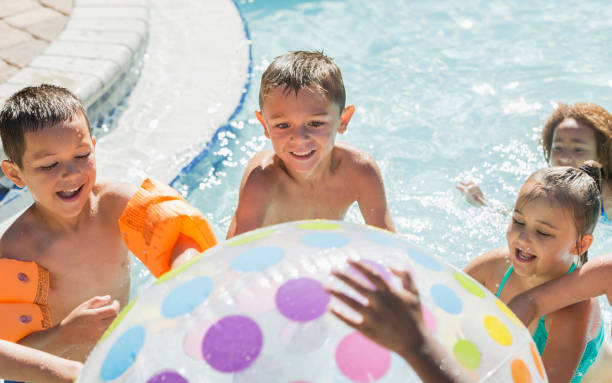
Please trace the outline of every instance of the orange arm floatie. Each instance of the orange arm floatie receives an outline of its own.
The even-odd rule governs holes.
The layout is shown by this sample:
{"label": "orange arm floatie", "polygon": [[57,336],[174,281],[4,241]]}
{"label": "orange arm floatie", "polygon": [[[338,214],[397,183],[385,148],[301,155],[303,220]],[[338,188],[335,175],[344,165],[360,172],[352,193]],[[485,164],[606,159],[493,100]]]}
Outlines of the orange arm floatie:
{"label": "orange arm floatie", "polygon": [[16,342],[29,334],[51,327],[50,312],[47,306],[32,303],[14,302],[8,303],[0,302],[0,338],[9,341]]}
{"label": "orange arm floatie", "polygon": [[22,261],[6,258],[0,258],[0,302],[27,302],[45,305],[47,302],[49,286],[49,274],[47,270],[32,261]]}
{"label": "orange arm floatie", "polygon": [[180,234],[191,238],[199,244],[201,252],[217,244],[217,240],[211,227],[199,210],[189,205],[177,191],[165,184],[147,178],[137,192],[130,200],[119,220],[119,227],[126,245],[147,267],[155,277],[159,277],[170,269],[171,253]]}
{"label": "orange arm floatie", "polygon": [[22,261],[0,257],[0,339],[16,342],[30,333],[49,328],[51,324],[49,310],[47,304],[49,285],[49,274],[47,270],[32,261]]}

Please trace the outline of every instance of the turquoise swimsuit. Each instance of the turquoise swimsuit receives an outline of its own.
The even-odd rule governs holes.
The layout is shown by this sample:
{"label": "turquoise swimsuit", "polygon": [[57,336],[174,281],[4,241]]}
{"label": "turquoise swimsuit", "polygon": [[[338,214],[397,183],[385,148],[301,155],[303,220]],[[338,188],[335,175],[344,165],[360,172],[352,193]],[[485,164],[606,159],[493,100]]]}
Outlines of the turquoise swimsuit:
{"label": "turquoise swimsuit", "polygon": [[[602,345],[604,338],[603,324],[602,324],[597,336],[587,343],[585,350],[574,375],[571,380],[571,383],[578,383],[581,381],[589,367],[593,364]],[[540,354],[543,353],[546,345],[548,333],[545,327],[545,316],[542,316],[539,321],[535,332],[533,338]],[[496,294],[498,298],[500,297],[502,290],[513,271],[513,266],[510,266],[503,278]],[[575,270],[577,266],[573,265],[568,272],[568,274]]]}

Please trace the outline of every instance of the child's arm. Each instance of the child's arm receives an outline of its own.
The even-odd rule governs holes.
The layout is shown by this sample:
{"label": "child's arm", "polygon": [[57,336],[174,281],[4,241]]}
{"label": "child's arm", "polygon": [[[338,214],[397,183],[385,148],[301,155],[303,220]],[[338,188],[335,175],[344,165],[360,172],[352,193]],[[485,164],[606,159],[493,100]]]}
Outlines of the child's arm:
{"label": "child's arm", "polygon": [[487,202],[482,191],[478,185],[473,181],[461,181],[456,187],[465,197],[466,201],[472,205],[477,206],[486,206]]}
{"label": "child's arm", "polygon": [[356,300],[341,292],[329,289],[329,293],[339,299],[361,315],[361,321],[356,321],[331,307],[331,312],[341,320],[382,346],[396,352],[406,360],[425,383],[432,382],[464,383],[474,381],[450,353],[436,341],[426,328],[423,321],[418,292],[409,273],[403,271],[391,270],[402,279],[404,290],[397,290],[390,287],[387,282],[373,271],[359,262],[349,261],[349,264],[363,274],[376,287],[375,291],[368,287],[362,282],[343,272],[333,272],[336,276],[368,300],[368,304],[364,305]]}
{"label": "child's arm", "polygon": [[82,364],[78,362],[60,358],[54,355],[7,341],[0,340],[0,371],[3,379],[38,382],[43,383],[71,383],[78,377],[82,368]]}
{"label": "child's arm", "polygon": [[542,355],[542,359],[548,378],[550,382],[569,382],[574,374],[580,362],[588,340],[588,333],[591,316],[591,312],[594,306],[590,300],[580,302],[557,311],[547,316],[546,321],[549,326],[546,346]]}
{"label": "child's arm", "polygon": [[519,294],[509,302],[508,306],[527,326],[535,319],[569,305],[580,301],[601,295],[605,293],[612,304],[612,254],[602,256],[590,261],[572,273],[555,279]]}
{"label": "child's arm", "polygon": [[357,176],[354,181],[358,183],[359,187],[359,194],[358,201],[359,207],[366,224],[382,228],[390,231],[395,232],[395,228],[387,204],[385,190],[382,177],[379,169],[374,159],[369,155],[365,155],[357,160]]}
{"label": "child's arm", "polygon": [[110,295],[103,297],[94,297],[84,302],[78,306],[65,318],[57,325],[48,329],[29,334],[18,342],[23,345],[45,351],[57,355],[63,355],[69,351],[72,347],[89,346],[93,346],[98,340],[117,315],[119,310],[119,301],[111,301]]}
{"label": "child's arm", "polygon": [[265,171],[259,167],[253,167],[250,163],[245,172],[240,188],[238,205],[235,212],[228,230],[227,239],[245,232],[256,229],[262,226],[267,208],[269,198],[269,182],[272,181],[267,179]]}

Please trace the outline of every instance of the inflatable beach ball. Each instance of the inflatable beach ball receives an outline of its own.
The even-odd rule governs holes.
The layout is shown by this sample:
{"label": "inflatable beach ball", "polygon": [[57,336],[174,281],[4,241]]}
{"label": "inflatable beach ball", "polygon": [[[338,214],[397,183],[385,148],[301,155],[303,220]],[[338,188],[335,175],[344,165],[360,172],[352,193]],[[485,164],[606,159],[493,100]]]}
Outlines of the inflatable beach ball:
{"label": "inflatable beach ball", "polygon": [[328,312],[328,305],[343,305],[325,293],[324,284],[350,291],[330,274],[331,269],[348,269],[347,259],[362,259],[391,283],[400,286],[400,281],[387,270],[389,266],[410,271],[420,292],[425,322],[436,337],[479,382],[547,382],[543,366],[529,333],[512,313],[498,299],[463,273],[439,258],[416,247],[399,236],[376,228],[342,222],[317,220],[293,222],[264,228],[238,236],[207,251],[199,257],[160,278],[127,306],[109,328],[88,359],[78,382],[123,382],[164,383],[229,382],[235,383],[274,382],[284,383],[419,382],[418,378],[403,359],[370,341]]}

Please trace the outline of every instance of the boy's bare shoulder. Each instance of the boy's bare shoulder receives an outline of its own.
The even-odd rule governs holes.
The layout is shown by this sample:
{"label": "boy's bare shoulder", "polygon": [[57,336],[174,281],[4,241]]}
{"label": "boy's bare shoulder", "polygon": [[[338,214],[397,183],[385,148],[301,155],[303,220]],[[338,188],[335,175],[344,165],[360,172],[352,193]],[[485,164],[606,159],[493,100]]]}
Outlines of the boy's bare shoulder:
{"label": "boy's bare shoulder", "polygon": [[243,186],[246,182],[253,183],[266,182],[272,180],[277,176],[278,172],[282,171],[282,165],[272,149],[268,149],[260,152],[253,156],[246,167],[243,179]]}
{"label": "boy's bare shoulder", "polygon": [[371,154],[363,150],[344,142],[336,142],[334,149],[339,157],[343,159],[348,160],[352,165],[359,166],[369,166],[376,165],[376,162]]}
{"label": "boy's bare shoulder", "polygon": [[40,223],[32,212],[32,207],[30,207],[19,216],[5,231],[0,239],[0,257],[7,257],[17,259],[21,259],[18,254],[23,253],[24,247],[28,247],[34,243],[34,242],[29,239],[36,238],[41,229]]}
{"label": "boy's bare shoulder", "polygon": [[334,148],[335,156],[339,159],[338,163],[341,164],[339,168],[348,176],[353,180],[357,182],[362,181],[370,182],[374,180],[378,180],[382,179],[380,171],[376,162],[372,155],[365,151],[343,142],[337,142]]}
{"label": "boy's bare shoulder", "polygon": [[119,217],[127,205],[128,202],[138,189],[136,185],[113,181],[103,181],[97,183],[93,191],[98,200],[99,208],[111,213],[111,215]]}

